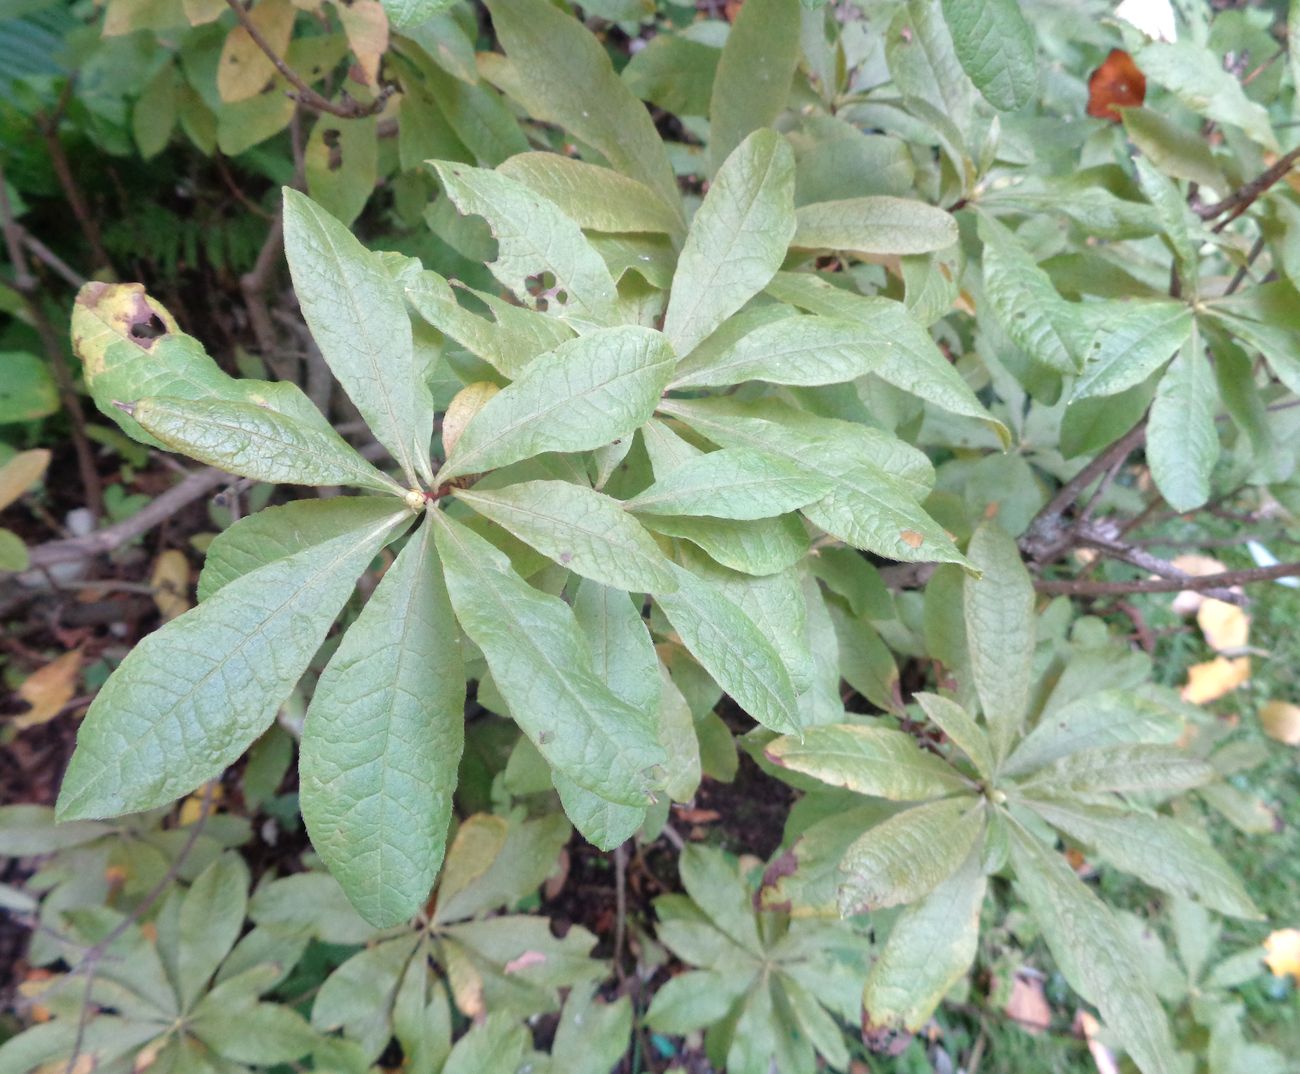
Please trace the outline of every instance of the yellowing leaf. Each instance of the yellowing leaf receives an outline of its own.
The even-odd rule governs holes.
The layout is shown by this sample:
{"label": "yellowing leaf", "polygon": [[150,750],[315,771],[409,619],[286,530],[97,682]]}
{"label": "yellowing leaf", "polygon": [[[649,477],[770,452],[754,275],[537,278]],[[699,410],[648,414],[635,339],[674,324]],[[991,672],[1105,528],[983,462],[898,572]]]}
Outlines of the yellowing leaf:
{"label": "yellowing leaf", "polygon": [[1273,974],[1278,977],[1290,975],[1300,981],[1300,929],[1289,928],[1272,932],[1263,943],[1266,951],[1265,962]]}
{"label": "yellowing leaf", "polygon": [[350,3],[336,3],[336,8],[350,47],[365,75],[364,82],[372,86],[376,83],[381,57],[388,47],[389,29],[387,16],[380,0],[351,0]]}
{"label": "yellowing leaf", "polygon": [[1197,612],[1197,621],[1209,645],[1218,652],[1240,650],[1246,646],[1249,634],[1250,618],[1242,608],[1210,597],[1204,600]]}
{"label": "yellowing leaf", "polygon": [[500,391],[499,386],[487,381],[480,381],[469,384],[453,397],[443,417],[442,432],[444,455],[450,456],[461,434],[470,421],[487,402]]}
{"label": "yellowing leaf", "polygon": [[22,730],[45,723],[54,718],[74,696],[83,655],[78,649],[57,658],[28,677],[17,690],[18,696],[29,703],[30,708],[16,717],[12,722],[16,730]]}
{"label": "yellowing leaf", "polygon": [[1282,701],[1270,701],[1261,708],[1259,715],[1260,722],[1266,734],[1279,741],[1289,745],[1300,746],[1300,706]]}
{"label": "yellowing leaf", "polygon": [[0,470],[0,511],[17,499],[41,478],[49,464],[52,453],[44,449],[38,449],[15,454]]}
{"label": "yellowing leaf", "polygon": [[1181,695],[1183,700],[1196,704],[1202,704],[1222,697],[1249,680],[1251,672],[1250,658],[1246,657],[1231,659],[1220,656],[1211,661],[1191,666],[1188,670],[1188,683],[1182,688]]}
{"label": "yellowing leaf", "polygon": [[161,554],[155,564],[150,579],[154,600],[164,621],[174,619],[192,606],[187,594],[190,574],[189,563],[184,554],[177,550],[168,550]]}
{"label": "yellowing leaf", "polygon": [[212,815],[223,796],[222,786],[214,784],[210,791],[203,787],[183,800],[178,815],[178,827],[185,827],[195,823],[204,817]]}
{"label": "yellowing leaf", "polygon": [[[277,74],[272,61],[244,27],[240,25],[231,30],[224,43],[218,65],[217,86],[221,99],[229,104],[256,97]],[[261,0],[248,13],[250,21],[276,54],[282,56],[288,48],[296,11],[287,0]]]}

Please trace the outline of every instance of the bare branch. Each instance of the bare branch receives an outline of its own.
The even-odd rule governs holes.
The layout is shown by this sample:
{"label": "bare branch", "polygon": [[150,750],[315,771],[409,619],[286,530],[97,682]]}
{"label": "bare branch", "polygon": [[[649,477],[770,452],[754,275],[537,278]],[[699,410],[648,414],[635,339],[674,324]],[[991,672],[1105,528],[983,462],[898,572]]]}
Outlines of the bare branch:
{"label": "bare branch", "polygon": [[1250,205],[1287,174],[1300,158],[1300,145],[1280,158],[1260,175],[1217,202],[1196,207],[1194,211],[1203,220],[1211,220],[1226,214],[1226,218],[1215,225],[1214,231],[1220,231],[1229,223],[1248,209]]}
{"label": "bare branch", "polygon": [[1084,579],[1037,579],[1034,587],[1040,592],[1054,595],[1087,596],[1123,595],[1137,593],[1164,593],[1190,590],[1199,592],[1290,577],[1300,576],[1300,561],[1268,567],[1245,569],[1189,578],[1162,578],[1116,582],[1095,581]]}

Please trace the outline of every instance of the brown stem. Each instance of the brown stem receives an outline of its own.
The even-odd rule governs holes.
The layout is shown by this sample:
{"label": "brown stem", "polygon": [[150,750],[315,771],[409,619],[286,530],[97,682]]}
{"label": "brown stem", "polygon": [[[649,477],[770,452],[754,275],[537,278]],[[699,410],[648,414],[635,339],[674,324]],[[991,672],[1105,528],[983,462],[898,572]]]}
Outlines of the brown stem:
{"label": "brown stem", "polygon": [[86,278],[69,266],[43,243],[19,224],[18,231],[25,247],[39,260],[50,268],[74,289],[78,289],[85,284]]}
{"label": "brown stem", "polygon": [[1300,158],[1300,145],[1280,158],[1260,175],[1217,202],[1207,205],[1199,206],[1194,210],[1201,219],[1210,220],[1229,213],[1228,217],[1215,226],[1214,231],[1220,231],[1277,182],[1281,180]]}
{"label": "brown stem", "polygon": [[1188,578],[1163,578],[1116,582],[1069,579],[1037,579],[1034,587],[1040,592],[1055,595],[1088,596],[1122,595],[1136,593],[1163,593],[1190,590],[1198,592],[1290,577],[1300,576],[1300,561],[1273,566],[1238,570]]}
{"label": "brown stem", "polygon": [[379,113],[394,90],[391,86],[382,88],[373,102],[366,104],[350,99],[338,104],[330,101],[315,90],[280,57],[261,33],[239,0],[227,0],[227,4],[234,13],[241,26],[272,63],[276,69],[298,92],[292,96],[299,102],[317,111],[331,114],[341,118],[361,118]]}
{"label": "brown stem", "polygon": [[98,521],[104,511],[102,487],[90,442],[86,434],[85,418],[59,336],[49,319],[38,295],[39,283],[31,273],[24,250],[23,231],[16,221],[8,198],[3,167],[0,163],[0,224],[13,265],[15,277],[14,286],[21,296],[49,360],[61,401],[70,418],[72,440],[87,506]]}
{"label": "brown stem", "polygon": [[98,223],[91,211],[74,177],[59,135],[59,128],[74,88],[77,75],[73,73],[69,78],[53,114],[47,116],[39,114],[35,117],[35,123],[45,143],[50,160],[63,193],[86,238],[96,265],[111,272],[114,267],[103,245]]}

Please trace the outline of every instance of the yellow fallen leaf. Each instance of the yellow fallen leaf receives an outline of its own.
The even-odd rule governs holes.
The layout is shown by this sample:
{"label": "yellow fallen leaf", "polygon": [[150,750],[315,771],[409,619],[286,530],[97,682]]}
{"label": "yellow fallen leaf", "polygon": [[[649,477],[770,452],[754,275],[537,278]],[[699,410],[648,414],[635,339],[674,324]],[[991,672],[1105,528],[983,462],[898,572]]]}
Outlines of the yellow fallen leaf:
{"label": "yellow fallen leaf", "polygon": [[1188,668],[1188,681],[1181,691],[1182,700],[1195,704],[1202,704],[1221,698],[1249,680],[1251,673],[1251,664],[1249,656],[1232,659],[1220,656],[1211,661],[1194,665]]}
{"label": "yellow fallen leaf", "polygon": [[184,554],[178,550],[167,550],[159,556],[154,566],[150,579],[154,600],[164,621],[173,619],[191,608],[188,593],[190,572],[189,563]]}
{"label": "yellow fallen leaf", "polygon": [[1266,951],[1265,962],[1274,976],[1281,977],[1289,974],[1300,982],[1300,929],[1289,928],[1272,932],[1263,943]]}
{"label": "yellow fallen leaf", "polygon": [[1272,738],[1289,745],[1300,746],[1300,706],[1282,701],[1271,701],[1262,706],[1259,716],[1261,725],[1266,734]]}
{"label": "yellow fallen leaf", "polygon": [[1250,618],[1242,608],[1217,599],[1206,598],[1197,610],[1197,621],[1209,645],[1218,652],[1241,650],[1248,644]]}
{"label": "yellow fallen leaf", "polygon": [[[275,65],[242,24],[231,29],[224,43],[218,63],[217,76],[218,94],[223,102],[234,103],[256,97],[277,74]],[[295,16],[294,8],[285,0],[261,0],[248,11],[248,19],[277,55],[283,56],[289,44]]]}
{"label": "yellow fallen leaf", "polygon": [[29,703],[29,709],[15,717],[12,723],[18,731],[43,724],[54,718],[74,696],[83,653],[78,649],[60,656],[29,676],[17,690],[18,696]]}
{"label": "yellow fallen leaf", "polygon": [[17,499],[42,477],[50,462],[51,453],[44,449],[19,452],[0,468],[0,511]]}
{"label": "yellow fallen leaf", "polygon": [[212,815],[223,796],[222,787],[218,784],[213,786],[210,793],[206,792],[203,788],[190,795],[181,805],[178,817],[178,826],[184,827],[195,823],[206,814]]}
{"label": "yellow fallen leaf", "polygon": [[[1228,568],[1224,563],[1214,558],[1197,553],[1188,553],[1176,557],[1171,561],[1172,565],[1187,574],[1199,577],[1226,572]],[[1179,615],[1188,615],[1195,612],[1207,598],[1203,594],[1193,590],[1182,590],[1174,598],[1172,604],[1173,611]]]}

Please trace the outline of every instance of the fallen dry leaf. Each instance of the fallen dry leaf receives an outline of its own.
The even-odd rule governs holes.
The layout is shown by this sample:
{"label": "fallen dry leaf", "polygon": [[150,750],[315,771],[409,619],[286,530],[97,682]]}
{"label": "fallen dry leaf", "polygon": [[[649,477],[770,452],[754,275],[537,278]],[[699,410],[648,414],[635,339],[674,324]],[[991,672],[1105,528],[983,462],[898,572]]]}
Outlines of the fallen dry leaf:
{"label": "fallen dry leaf", "polygon": [[0,511],[17,499],[42,477],[51,460],[51,453],[44,449],[19,452],[0,468]]}
{"label": "fallen dry leaf", "polygon": [[1188,670],[1188,681],[1181,691],[1182,700],[1195,704],[1202,704],[1221,698],[1249,680],[1251,672],[1251,664],[1249,656],[1232,659],[1220,656],[1208,662],[1192,665]]}
{"label": "fallen dry leaf", "polygon": [[209,793],[202,788],[184,800],[180,808],[178,819],[178,826],[184,827],[195,823],[204,816],[212,814],[223,797],[223,790],[219,784],[214,784]]}
{"label": "fallen dry leaf", "polygon": [[1112,49],[1105,60],[1090,76],[1088,84],[1089,96],[1086,111],[1088,115],[1118,123],[1121,117],[1116,107],[1139,106],[1144,102],[1146,87],[1145,77],[1130,54],[1120,49]]}
{"label": "fallen dry leaf", "polygon": [[190,572],[189,563],[184,554],[178,550],[163,551],[156,561],[150,579],[154,601],[164,621],[170,621],[191,608],[188,593]]}
{"label": "fallen dry leaf", "polygon": [[1300,746],[1300,706],[1282,701],[1271,701],[1263,705],[1259,714],[1260,723],[1265,733],[1274,739],[1289,745]]}
{"label": "fallen dry leaf", "polygon": [[1051,1009],[1045,997],[1042,981],[1037,977],[1017,972],[1013,980],[1011,995],[1005,1007],[1005,1012],[1019,1028],[1034,1035],[1040,1034],[1047,1029],[1051,1021]]}
{"label": "fallen dry leaf", "polygon": [[[1226,572],[1228,568],[1223,562],[1208,556],[1197,553],[1187,553],[1176,557],[1171,561],[1172,565],[1187,574],[1198,577]],[[1182,590],[1173,598],[1172,607],[1174,612],[1179,615],[1188,615],[1195,612],[1207,598],[1201,593],[1191,590]]]}
{"label": "fallen dry leaf", "polygon": [[1209,645],[1217,652],[1242,650],[1247,644],[1249,636],[1250,618],[1242,608],[1214,598],[1208,598],[1202,602],[1197,612],[1197,621]]}
{"label": "fallen dry leaf", "polygon": [[1300,982],[1300,929],[1289,928],[1272,932],[1263,943],[1266,951],[1265,962],[1274,976],[1281,977],[1288,974]]}
{"label": "fallen dry leaf", "polygon": [[82,660],[82,652],[78,649],[60,656],[29,676],[17,690],[18,697],[29,703],[30,708],[13,719],[13,726],[19,731],[46,723],[55,717],[74,696]]}

